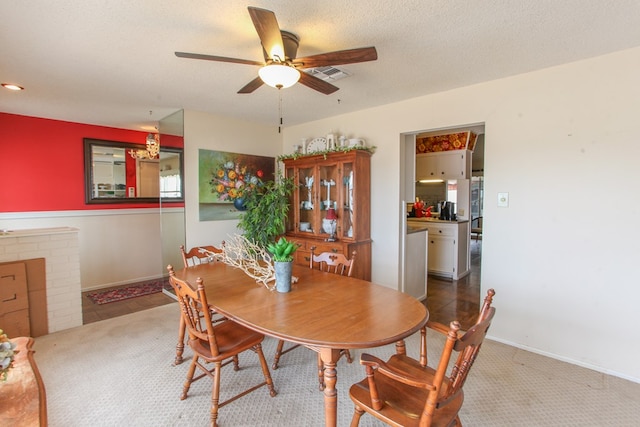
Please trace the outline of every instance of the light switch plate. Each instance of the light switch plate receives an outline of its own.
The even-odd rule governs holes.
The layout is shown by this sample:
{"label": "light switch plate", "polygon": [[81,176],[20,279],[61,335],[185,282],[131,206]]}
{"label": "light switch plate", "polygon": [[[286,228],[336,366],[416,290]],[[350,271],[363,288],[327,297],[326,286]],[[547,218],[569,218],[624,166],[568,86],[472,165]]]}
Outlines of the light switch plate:
{"label": "light switch plate", "polygon": [[508,207],[509,205],[509,193],[507,192],[500,192],[502,193],[498,193],[498,207]]}

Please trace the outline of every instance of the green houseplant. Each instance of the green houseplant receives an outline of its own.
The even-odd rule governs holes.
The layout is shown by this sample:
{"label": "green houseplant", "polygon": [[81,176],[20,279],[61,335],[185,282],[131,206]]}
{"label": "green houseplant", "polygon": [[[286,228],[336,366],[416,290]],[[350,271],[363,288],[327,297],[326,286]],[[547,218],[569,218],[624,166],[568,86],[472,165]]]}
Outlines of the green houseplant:
{"label": "green houseplant", "polygon": [[292,271],[293,259],[293,253],[297,250],[298,246],[295,242],[287,241],[286,237],[281,237],[276,243],[271,243],[267,246],[267,250],[272,254],[274,262],[275,273],[276,289],[279,292],[289,292],[291,289]]}
{"label": "green houseplant", "polygon": [[241,216],[237,227],[242,230],[245,238],[258,246],[270,252],[273,257],[276,280],[276,290],[280,292],[290,292],[293,255],[298,246],[282,237],[276,244],[276,239],[284,233],[289,210],[289,199],[295,188],[294,178],[286,178],[281,175],[276,180],[267,182],[260,188],[246,194],[245,199],[246,210]]}
{"label": "green houseplant", "polygon": [[274,261],[279,262],[293,262],[293,253],[297,250],[298,246],[297,244],[293,242],[287,241],[285,237],[281,237],[277,243],[270,243],[267,247],[267,249],[273,256]]}
{"label": "green houseplant", "polygon": [[244,235],[247,239],[261,247],[266,249],[270,243],[275,242],[276,238],[285,232],[285,226],[289,209],[289,198],[295,188],[294,179],[281,176],[276,180],[266,182],[264,186],[245,195],[245,202],[246,210],[240,217],[238,228],[242,230]]}

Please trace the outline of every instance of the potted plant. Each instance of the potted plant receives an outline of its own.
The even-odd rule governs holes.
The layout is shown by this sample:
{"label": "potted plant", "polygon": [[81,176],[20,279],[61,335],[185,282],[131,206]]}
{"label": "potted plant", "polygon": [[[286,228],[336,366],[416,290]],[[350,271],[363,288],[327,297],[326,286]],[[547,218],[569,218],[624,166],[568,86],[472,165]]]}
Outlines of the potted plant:
{"label": "potted plant", "polygon": [[267,182],[261,187],[245,194],[245,201],[246,211],[241,215],[238,227],[247,239],[261,247],[266,249],[268,245],[275,242],[277,237],[285,233],[285,226],[289,209],[289,199],[295,187],[293,179],[281,176],[276,180]]}
{"label": "potted plant", "polygon": [[276,289],[279,292],[289,292],[291,289],[293,256],[298,247],[296,243],[289,241],[284,237],[282,237],[275,243],[271,243],[267,246],[267,250],[272,254],[273,258],[275,271]]}

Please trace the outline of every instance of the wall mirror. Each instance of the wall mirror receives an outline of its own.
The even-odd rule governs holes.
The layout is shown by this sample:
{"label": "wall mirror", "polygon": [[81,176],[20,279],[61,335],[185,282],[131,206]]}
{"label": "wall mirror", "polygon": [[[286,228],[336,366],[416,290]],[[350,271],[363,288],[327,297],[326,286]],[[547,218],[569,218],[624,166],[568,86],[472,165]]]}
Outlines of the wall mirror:
{"label": "wall mirror", "polygon": [[145,148],[144,145],[112,141],[84,138],[85,179],[85,201],[89,204],[124,203],[152,203],[161,201],[184,201],[183,172],[183,148],[161,147],[157,159],[141,158],[130,153]]}

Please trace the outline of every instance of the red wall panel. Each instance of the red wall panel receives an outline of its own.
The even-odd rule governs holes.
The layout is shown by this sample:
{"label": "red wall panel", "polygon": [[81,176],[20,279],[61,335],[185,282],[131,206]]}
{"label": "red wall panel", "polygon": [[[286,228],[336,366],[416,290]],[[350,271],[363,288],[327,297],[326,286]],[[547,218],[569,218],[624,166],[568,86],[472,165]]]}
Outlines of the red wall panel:
{"label": "red wall panel", "polygon": [[[24,116],[4,113],[0,113],[0,212],[18,212],[98,209],[122,209],[146,207],[153,208],[158,207],[157,203],[135,204],[137,203],[89,205],[85,203],[83,137],[144,144],[147,133],[136,131]],[[182,147],[182,138],[170,137],[163,137],[162,145]],[[172,206],[184,206],[183,203],[172,204]]]}

